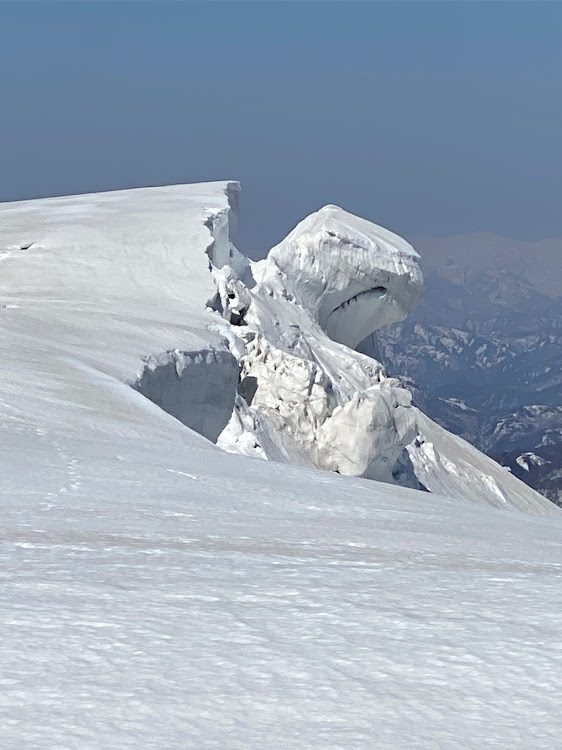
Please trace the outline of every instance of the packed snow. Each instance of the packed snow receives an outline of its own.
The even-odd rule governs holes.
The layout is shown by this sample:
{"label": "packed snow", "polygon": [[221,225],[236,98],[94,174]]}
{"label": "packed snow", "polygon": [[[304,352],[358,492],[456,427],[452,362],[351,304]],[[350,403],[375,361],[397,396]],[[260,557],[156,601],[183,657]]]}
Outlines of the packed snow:
{"label": "packed snow", "polygon": [[[386,289],[360,300],[361,289],[338,301],[328,285],[323,291],[317,308],[302,298],[296,275],[281,266],[279,249],[254,268],[232,245],[237,183],[186,185],[0,205],[2,690],[0,694],[1,748],[555,748],[561,731],[559,620],[561,515],[497,465],[411,407],[406,391],[386,376],[374,354],[377,323],[406,314],[421,292],[415,252],[385,230],[324,208],[330,239],[328,253],[316,260],[333,266],[333,248],[359,229],[385,259],[401,257],[397,278],[380,262],[371,264],[372,284]],[[330,294],[337,306],[355,296],[360,321],[370,317],[363,344],[353,338],[353,322],[331,327],[322,295]],[[394,460],[431,492],[403,488]],[[367,447],[360,437],[370,414],[378,428]],[[214,442],[258,458],[224,452]],[[386,479],[383,483],[336,472]]]}

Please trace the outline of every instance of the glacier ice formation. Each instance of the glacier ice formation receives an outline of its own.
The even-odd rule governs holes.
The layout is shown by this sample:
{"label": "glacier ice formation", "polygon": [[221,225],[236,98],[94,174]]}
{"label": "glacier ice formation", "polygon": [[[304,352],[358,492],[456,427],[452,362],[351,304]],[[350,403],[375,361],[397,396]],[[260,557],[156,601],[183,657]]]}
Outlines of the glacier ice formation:
{"label": "glacier ice formation", "polygon": [[376,330],[406,317],[424,293],[418,254],[405,240],[386,230],[330,204],[303,220],[262,262],[240,265],[237,249],[230,245],[243,275],[229,263],[212,265],[218,289],[215,307],[227,324],[222,329],[240,366],[240,381],[232,418],[216,442],[225,450],[334,471],[454,495],[500,507],[514,506],[539,512],[551,511],[549,504],[472,446],[449,434],[412,406],[410,393],[395,379],[388,377],[377,357]]}

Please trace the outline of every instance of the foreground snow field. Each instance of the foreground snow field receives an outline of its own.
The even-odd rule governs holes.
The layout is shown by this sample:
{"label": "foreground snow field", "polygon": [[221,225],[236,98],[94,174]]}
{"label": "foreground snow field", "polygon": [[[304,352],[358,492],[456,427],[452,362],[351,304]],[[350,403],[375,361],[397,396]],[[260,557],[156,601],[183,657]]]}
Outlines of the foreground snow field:
{"label": "foreground snow field", "polygon": [[[204,304],[216,293],[204,249],[227,249],[227,185],[186,186],[10,204],[0,207],[1,433],[0,647],[1,651],[0,731],[2,748],[300,748],[556,748],[562,727],[558,708],[562,673],[559,626],[562,525],[559,512],[544,518],[362,479],[224,453],[127,385],[142,371],[142,357],[169,351],[206,351],[196,366],[215,365],[222,338]],[[223,418],[220,401],[209,423],[196,410],[188,416],[213,431]],[[207,379],[196,381],[203,404]],[[224,383],[231,376],[224,359]]]}

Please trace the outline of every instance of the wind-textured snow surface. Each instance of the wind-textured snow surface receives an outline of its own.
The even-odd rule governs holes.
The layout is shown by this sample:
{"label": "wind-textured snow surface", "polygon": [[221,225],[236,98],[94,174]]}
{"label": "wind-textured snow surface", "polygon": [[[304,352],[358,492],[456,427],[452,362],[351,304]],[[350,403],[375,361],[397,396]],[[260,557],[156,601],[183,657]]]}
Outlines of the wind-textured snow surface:
{"label": "wind-textured snow surface", "polygon": [[[223,453],[212,442],[234,401],[232,346],[206,304],[217,292],[208,268],[209,256],[245,271],[228,238],[229,216],[237,198],[234,182],[129,191],[0,206],[0,410],[1,517],[0,528],[0,744],[3,749],[226,748],[549,748],[557,747],[562,726],[558,709],[562,671],[559,632],[561,526],[558,514],[548,518],[498,510],[457,499],[330,473]],[[184,405],[191,384],[195,392],[188,413],[172,414]],[[202,408],[210,397],[215,401],[211,413]]]}

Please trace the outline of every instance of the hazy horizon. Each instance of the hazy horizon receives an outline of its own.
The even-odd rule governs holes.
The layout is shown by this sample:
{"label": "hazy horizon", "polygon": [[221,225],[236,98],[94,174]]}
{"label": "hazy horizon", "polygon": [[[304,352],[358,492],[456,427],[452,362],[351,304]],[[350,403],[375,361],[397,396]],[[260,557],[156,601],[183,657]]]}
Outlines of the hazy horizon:
{"label": "hazy horizon", "polygon": [[552,3],[329,2],[283,3],[26,2],[0,4],[0,60],[5,71],[0,141],[0,201],[171,183],[239,179],[243,188],[239,243],[246,252],[258,256],[282,238],[300,218],[327,203],[335,203],[410,238],[489,232],[510,238],[535,241],[562,236],[562,216],[559,210],[562,175],[559,135],[562,130],[562,103],[558,95],[562,66],[559,38],[562,6]]}

